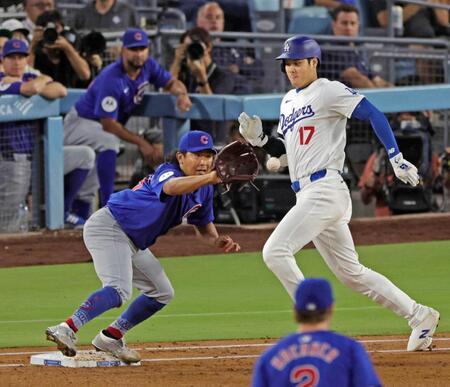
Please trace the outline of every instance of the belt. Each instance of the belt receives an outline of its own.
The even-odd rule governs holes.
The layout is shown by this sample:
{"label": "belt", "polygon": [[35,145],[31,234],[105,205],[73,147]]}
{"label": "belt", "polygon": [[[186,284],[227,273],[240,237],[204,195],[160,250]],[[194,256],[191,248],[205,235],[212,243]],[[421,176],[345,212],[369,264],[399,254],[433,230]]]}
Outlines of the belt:
{"label": "belt", "polygon": [[292,190],[296,193],[297,193],[306,186],[310,183],[320,179],[326,176],[327,172],[327,169],[322,169],[310,175],[293,182],[291,185]]}

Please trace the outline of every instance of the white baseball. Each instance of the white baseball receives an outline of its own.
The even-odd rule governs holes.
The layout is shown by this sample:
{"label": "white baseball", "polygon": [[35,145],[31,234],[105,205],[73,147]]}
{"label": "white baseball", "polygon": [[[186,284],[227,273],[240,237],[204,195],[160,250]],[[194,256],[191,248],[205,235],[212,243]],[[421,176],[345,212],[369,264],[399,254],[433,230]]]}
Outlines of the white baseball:
{"label": "white baseball", "polygon": [[280,162],[279,158],[275,157],[270,157],[266,163],[266,165],[267,169],[271,172],[275,172],[279,170],[281,166],[281,162]]}

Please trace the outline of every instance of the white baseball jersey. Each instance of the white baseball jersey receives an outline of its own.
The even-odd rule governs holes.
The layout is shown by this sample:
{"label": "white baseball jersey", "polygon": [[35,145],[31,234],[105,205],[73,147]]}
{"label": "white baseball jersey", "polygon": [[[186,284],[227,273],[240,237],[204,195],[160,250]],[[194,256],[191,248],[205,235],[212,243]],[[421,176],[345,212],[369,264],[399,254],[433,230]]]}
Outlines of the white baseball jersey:
{"label": "white baseball jersey", "polygon": [[351,116],[355,108],[364,97],[340,82],[319,78],[304,89],[292,89],[286,94],[281,103],[278,133],[283,135],[285,140],[291,181],[294,181],[326,168],[342,171],[344,165],[345,155],[344,149],[346,142],[346,122]]}

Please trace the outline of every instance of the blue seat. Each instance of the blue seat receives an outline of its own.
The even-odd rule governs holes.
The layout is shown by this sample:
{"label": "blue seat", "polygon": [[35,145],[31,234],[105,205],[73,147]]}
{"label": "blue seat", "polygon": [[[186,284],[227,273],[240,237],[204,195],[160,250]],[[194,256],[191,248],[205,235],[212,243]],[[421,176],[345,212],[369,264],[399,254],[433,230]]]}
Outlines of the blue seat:
{"label": "blue seat", "polygon": [[327,8],[323,7],[310,6],[302,8],[296,10],[292,13],[287,32],[290,34],[331,34],[331,18]]}

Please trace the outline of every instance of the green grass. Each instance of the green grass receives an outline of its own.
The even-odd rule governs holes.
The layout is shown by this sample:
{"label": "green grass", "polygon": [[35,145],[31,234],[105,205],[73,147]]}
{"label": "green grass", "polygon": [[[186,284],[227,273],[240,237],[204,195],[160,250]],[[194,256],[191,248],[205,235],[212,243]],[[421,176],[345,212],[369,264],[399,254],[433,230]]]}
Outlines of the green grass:
{"label": "green grass", "polygon": [[[176,295],[172,303],[152,318],[130,331],[127,337],[130,342],[195,340],[206,339],[279,337],[295,329],[290,310],[291,302],[278,280],[267,270],[259,253],[192,257],[173,259],[163,259],[162,263],[175,288]],[[1,306],[0,315],[0,347],[9,347],[29,345],[47,345],[44,335],[45,328],[66,318],[91,292],[100,287],[92,264],[72,264],[0,269]],[[367,266],[385,275],[417,301],[437,308],[441,313],[440,332],[450,331],[450,305],[448,298],[450,291],[450,241],[358,247],[361,261]],[[334,320],[333,329],[352,335],[408,333],[409,329],[405,321],[364,297],[349,290],[338,282],[315,250],[305,250],[298,255],[297,260],[306,276],[324,276],[332,281],[335,293],[337,311]],[[109,311],[84,327],[79,334],[80,343],[88,343],[93,336],[117,316],[124,308]]]}

